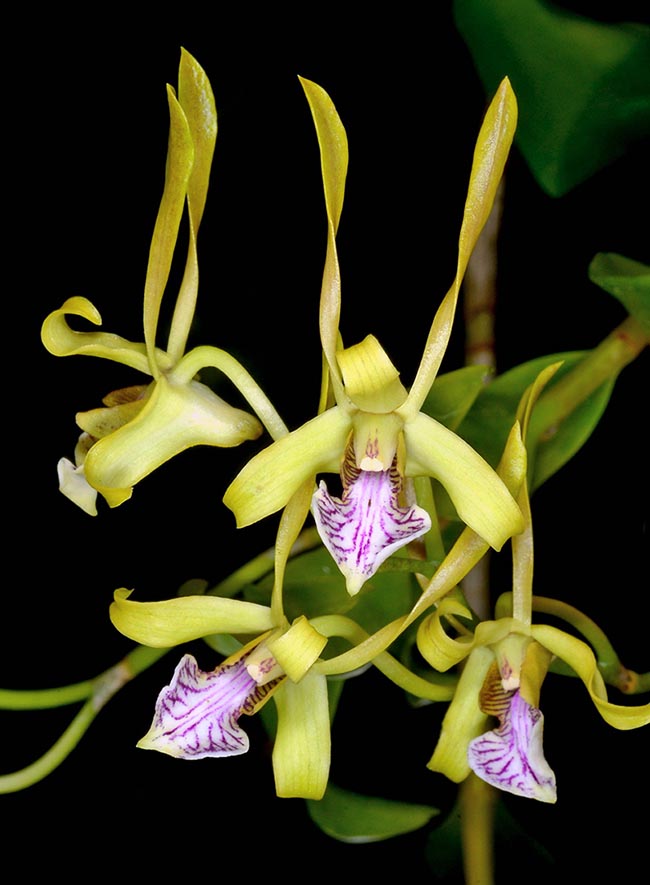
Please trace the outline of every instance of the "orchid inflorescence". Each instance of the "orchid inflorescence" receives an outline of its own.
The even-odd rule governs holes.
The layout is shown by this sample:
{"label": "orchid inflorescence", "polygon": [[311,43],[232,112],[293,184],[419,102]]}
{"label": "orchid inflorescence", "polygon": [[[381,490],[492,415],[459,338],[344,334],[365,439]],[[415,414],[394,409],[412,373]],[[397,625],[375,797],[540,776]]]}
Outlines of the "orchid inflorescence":
{"label": "orchid inflorescence", "polygon": [[[601,716],[618,730],[649,724],[650,705],[617,705],[608,699],[601,647],[595,655],[592,622],[563,602],[533,595],[532,520],[529,495],[532,460],[530,442],[536,405],[552,387],[561,364],[552,361],[523,384],[498,464],[494,467],[456,431],[484,386],[484,376],[470,370],[437,377],[450,337],[465,270],[491,211],[516,129],[517,101],[507,77],[495,93],[478,134],[459,237],[456,274],[433,319],[414,380],[407,389],[384,348],[373,335],[345,347],[340,327],[341,293],[336,237],[343,206],[348,159],[347,135],[329,95],[316,83],[299,78],[312,114],[319,146],[327,222],[327,243],[319,312],[323,365],[319,413],[291,432],[258,384],[234,356],[209,344],[185,351],[198,291],[197,235],[204,210],[217,131],[216,107],[209,80],[195,59],[182,50],[178,91],[168,88],[170,130],[165,185],[152,239],[144,293],[144,342],[135,343],[103,331],[73,331],[67,315],[101,325],[100,313],[86,298],[70,298],[43,322],[42,339],[49,352],[61,356],[85,354],[115,361],[149,376],[149,381],[109,393],[103,407],[76,415],[81,434],[73,461],[59,462],[60,490],[89,514],[96,515],[98,493],[113,508],[126,502],[139,482],[173,456],[194,445],[229,447],[260,440],[260,446],[228,486],[223,499],[241,529],[278,514],[272,565],[227,592],[216,589],[153,602],[137,602],[131,590],[117,589],[109,614],[116,629],[145,648],[166,650],[201,638],[225,658],[210,672],[201,671],[194,656],[185,653],[157,700],[151,728],[137,745],[189,760],[246,753],[250,742],[239,721],[273,701],[277,711],[272,758],[277,795],[320,800],[329,781],[333,680],[361,674],[370,664],[421,702],[449,703],[429,767],[458,783],[472,773],[498,789],[550,803],[556,800],[556,779],[543,754],[540,692],[547,674],[557,669],[581,678]],[[463,594],[462,581],[490,549],[497,551],[511,543],[514,582],[498,599],[492,618],[480,620]],[[183,214],[189,221],[189,247],[166,347],[156,343],[158,320]],[[197,377],[208,366],[226,375],[252,412],[230,406]],[[379,627],[380,605],[368,619],[374,600],[392,594],[395,604]],[[534,621],[540,611],[566,621],[567,630]],[[324,556],[333,567],[316,606]],[[436,409],[436,392],[444,389],[456,408]],[[340,498],[329,492],[325,474],[340,475]],[[302,589],[295,591],[292,576],[297,568]]]}

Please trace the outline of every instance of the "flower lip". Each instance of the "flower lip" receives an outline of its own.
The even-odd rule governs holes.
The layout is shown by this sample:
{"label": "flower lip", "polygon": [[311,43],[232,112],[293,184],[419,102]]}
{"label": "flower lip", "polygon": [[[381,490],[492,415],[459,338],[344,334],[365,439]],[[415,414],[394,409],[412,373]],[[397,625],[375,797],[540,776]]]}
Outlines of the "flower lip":
{"label": "flower lip", "polygon": [[550,803],[556,802],[557,796],[555,776],[543,754],[543,715],[539,709],[529,704],[522,696],[519,690],[501,693],[503,708],[499,716],[500,726],[476,738],[469,743],[467,752],[469,765],[478,777],[500,790],[524,797]]}
{"label": "flower lip", "polygon": [[347,591],[354,596],[386,559],[402,547],[426,533],[432,527],[428,512],[416,505],[404,506],[400,504],[403,482],[394,460],[390,469],[382,471],[366,471],[356,467],[353,444],[348,444],[342,469],[343,493],[340,499],[329,496],[325,482],[321,482],[312,499],[312,512],[321,538],[346,579]]}
{"label": "flower lip", "polygon": [[[260,660],[256,663],[253,676],[246,664],[252,652],[242,650],[211,672],[200,671],[193,655],[186,654],[177,665],[171,683],[160,691],[150,731],[136,744],[140,748],[157,750],[175,757],[189,760],[243,754],[249,749],[249,738],[237,723],[241,715],[254,713],[281,683],[284,677],[280,676],[262,681]],[[269,666],[266,676],[272,675],[276,668]]]}

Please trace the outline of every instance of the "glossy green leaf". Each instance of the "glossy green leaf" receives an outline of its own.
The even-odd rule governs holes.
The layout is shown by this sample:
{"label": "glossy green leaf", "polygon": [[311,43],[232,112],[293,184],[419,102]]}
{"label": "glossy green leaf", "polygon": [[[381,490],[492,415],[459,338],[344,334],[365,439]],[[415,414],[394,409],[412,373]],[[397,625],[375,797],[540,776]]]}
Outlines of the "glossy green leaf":
{"label": "glossy green leaf", "polygon": [[[349,613],[364,630],[371,633],[409,611],[414,601],[414,584],[410,573],[388,571],[375,574],[356,597],[350,597],[345,586],[345,580],[328,551],[323,546],[288,561],[285,575],[283,593],[284,610],[290,621],[302,614],[310,618],[333,613]],[[245,595],[247,600],[261,604],[269,604],[273,577],[269,576],[256,585],[246,588]]]}
{"label": "glossy green leaf", "polygon": [[[493,466],[497,464],[514,419],[520,398],[527,386],[532,383],[542,369],[555,362],[562,361],[562,365],[548,386],[550,392],[557,381],[579,364],[587,352],[569,352],[541,357],[522,364],[498,377],[483,390],[459,428],[459,433]],[[561,421],[552,434],[547,436],[547,432],[554,424],[552,416],[548,416],[548,426],[531,433],[527,443],[533,455],[531,459],[531,488],[536,488],[558,470],[577,452],[590,436],[605,410],[614,383],[613,379],[598,388]]]}
{"label": "glossy green leaf", "polygon": [[598,253],[590,264],[588,272],[592,281],[620,301],[626,309],[637,321],[650,337],[650,266],[615,253]]}
{"label": "glossy green leaf", "polygon": [[420,829],[440,812],[436,807],[395,801],[377,797],[365,796],[342,789],[330,783],[322,800],[316,802],[307,800],[307,806],[310,817],[321,830],[331,837],[347,843],[366,843],[380,841]]}
{"label": "glossy green leaf", "polygon": [[449,429],[455,430],[459,425],[471,407],[490,373],[486,366],[468,366],[460,369],[437,376],[422,406],[423,412],[443,424]]}
{"label": "glossy green leaf", "polygon": [[552,196],[561,196],[617,158],[648,134],[650,127],[650,28],[636,23],[602,23],[568,12],[542,0],[454,0],[456,24],[471,53],[487,94],[492,94],[502,77],[509,76],[520,106],[517,143],[540,186]]}

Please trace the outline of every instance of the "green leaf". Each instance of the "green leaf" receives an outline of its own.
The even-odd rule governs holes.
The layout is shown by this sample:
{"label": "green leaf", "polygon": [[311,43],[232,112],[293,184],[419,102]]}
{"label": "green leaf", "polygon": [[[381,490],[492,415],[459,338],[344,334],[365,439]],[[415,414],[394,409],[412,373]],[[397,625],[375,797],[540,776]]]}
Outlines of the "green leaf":
{"label": "green leaf", "polygon": [[[553,386],[569,371],[576,370],[587,352],[568,352],[540,357],[522,364],[498,377],[479,394],[474,405],[460,426],[459,432],[494,468],[498,464],[509,432],[512,426],[519,401],[524,391],[534,380],[542,369],[553,363],[563,361],[543,395],[547,402],[552,396]],[[568,461],[588,439],[600,419],[609,400],[614,383],[612,379],[578,404],[569,415],[554,422],[553,410],[547,415],[545,425],[529,432],[527,444],[531,458],[529,473],[532,490],[540,485]],[[559,402],[558,410],[564,405]]]}
{"label": "green leaf", "polygon": [[650,266],[615,253],[599,253],[593,259],[588,269],[589,277],[592,281],[620,301],[632,317],[633,315],[650,337]]}
{"label": "green leaf", "polygon": [[[344,578],[327,550],[323,546],[289,560],[286,569],[283,590],[283,600],[286,615],[290,621],[302,614],[309,618],[332,613],[351,614],[356,622],[365,630],[371,633],[410,610],[414,601],[414,584],[410,572],[392,571],[378,572],[364,586],[360,593],[352,598],[347,592]],[[273,578],[270,574],[256,585],[250,585],[245,592],[245,599],[263,604],[269,604]]]}
{"label": "green leaf", "polygon": [[457,26],[471,53],[487,94],[491,94],[504,76],[508,76],[517,97],[520,111],[516,141],[539,185],[551,196],[561,196],[605,166],[618,158],[647,135],[650,128],[650,27],[632,23],[609,24],[593,21],[537,0],[454,0],[454,13]]}
{"label": "green leaf", "polygon": [[421,410],[450,429],[455,430],[469,410],[490,374],[490,370],[484,366],[469,366],[437,376],[424,402]]}
{"label": "green leaf", "polygon": [[439,811],[435,807],[401,802],[378,797],[365,796],[342,789],[330,783],[322,800],[318,801],[307,800],[307,806],[310,817],[321,830],[333,838],[348,843],[366,843],[379,841],[405,834],[424,827]]}

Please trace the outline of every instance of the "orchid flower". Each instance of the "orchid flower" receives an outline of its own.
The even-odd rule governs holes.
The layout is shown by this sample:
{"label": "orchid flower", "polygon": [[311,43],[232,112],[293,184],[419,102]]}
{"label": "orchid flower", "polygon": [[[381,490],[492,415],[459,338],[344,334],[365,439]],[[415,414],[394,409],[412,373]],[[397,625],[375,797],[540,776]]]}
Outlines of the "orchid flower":
{"label": "orchid flower", "polygon": [[273,696],[279,716],[273,751],[273,766],[278,796],[321,799],[327,784],[330,762],[330,722],[326,678],[312,668],[328,640],[303,616],[291,623],[278,625],[269,606],[213,596],[190,596],[150,603],[131,601],[127,590],[116,590],[109,614],[116,629],[137,642],[153,647],[169,647],[214,634],[254,636],[212,671],[201,671],[193,655],[183,655],[169,683],[159,694],[151,727],[138,744],[140,748],[153,749],[181,759],[215,758],[246,753],[250,740],[238,722],[242,715],[253,715]]}
{"label": "orchid flower", "polygon": [[[440,673],[464,661],[461,675],[442,725],[440,737],[427,767],[457,782],[464,780],[472,770],[478,777],[502,791],[554,804],[557,794],[555,776],[543,754],[544,717],[539,707],[540,690],[548,670],[558,660],[563,661],[584,683],[600,715],[617,729],[633,729],[650,723],[650,705],[620,706],[609,701],[605,682],[591,646],[575,636],[551,625],[531,623],[535,607],[557,614],[579,630],[586,619],[569,606],[554,600],[541,601],[532,595],[533,557],[532,524],[526,481],[519,487],[518,502],[527,522],[524,530],[513,539],[513,591],[497,602],[497,615],[504,609],[504,599],[512,597],[509,614],[479,623],[472,634],[459,620],[473,617],[464,603],[448,595],[418,627],[417,645],[424,658]],[[545,369],[525,397],[518,418],[525,438],[532,407],[539,391],[558,367],[557,363]],[[461,624],[459,638],[449,636],[443,623]],[[495,728],[488,727],[492,717],[499,721]]]}
{"label": "orchid flower", "polygon": [[326,367],[320,413],[301,427],[275,441],[248,462],[226,491],[224,502],[234,513],[239,527],[247,526],[281,509],[305,481],[314,486],[317,473],[340,473],[343,489],[341,499],[330,496],[323,481],[314,493],[310,506],[321,537],[345,577],[349,594],[354,595],[388,556],[428,531],[431,525],[430,515],[416,503],[412,488],[412,477],[434,477],[445,487],[461,519],[497,550],[523,527],[522,514],[510,493],[492,468],[461,438],[421,410],[442,360],[449,339],[461,282],[471,253],[490,212],[514,134],[517,112],[516,101],[508,80],[504,80],[488,110],[477,141],[460,235],[456,276],[433,321],[415,380],[408,391],[401,383],[398,372],[375,337],[370,335],[356,345],[342,348],[339,334],[340,278],[335,239],[342,207],[348,155],[346,133],[328,94],[314,82],[301,79],[314,119],[320,149],[328,227],[327,249],[320,305],[320,333]]}
{"label": "orchid flower", "polygon": [[[76,418],[82,432],[73,463],[63,458],[59,464],[60,490],[90,514],[96,515],[96,494],[100,492],[112,508],[130,498],[134,485],[169,459],[187,448],[200,444],[227,447],[257,438],[263,430],[258,418],[228,404],[195,377],[200,370],[211,365],[224,373],[239,389],[274,437],[286,429],[245,369],[225,351],[205,345],[184,353],[198,293],[198,269],[196,240],[206,200],[217,129],[216,107],[208,78],[194,58],[183,49],[180,62],[178,98],[170,85],[167,89],[170,124],[165,184],[152,239],[144,291],[144,343],[135,343],[108,332],[75,331],[68,325],[67,316],[79,317],[99,327],[102,318],[93,304],[84,297],[72,297],[45,319],[41,338],[48,351],[59,356],[82,354],[113,360],[151,376],[152,382],[116,391],[104,399],[105,407],[77,414]],[[156,346],[156,333],[163,294],[166,286],[185,203],[189,219],[189,245],[184,274],[175,307],[166,351]]]}

